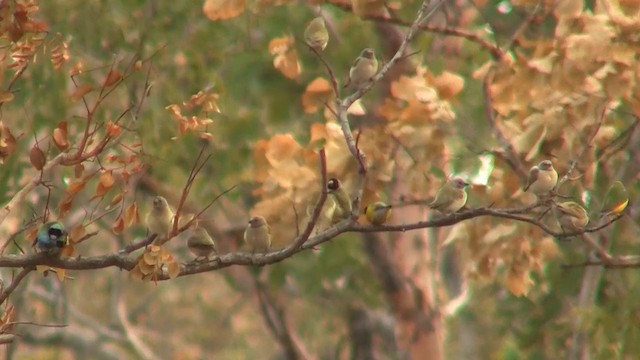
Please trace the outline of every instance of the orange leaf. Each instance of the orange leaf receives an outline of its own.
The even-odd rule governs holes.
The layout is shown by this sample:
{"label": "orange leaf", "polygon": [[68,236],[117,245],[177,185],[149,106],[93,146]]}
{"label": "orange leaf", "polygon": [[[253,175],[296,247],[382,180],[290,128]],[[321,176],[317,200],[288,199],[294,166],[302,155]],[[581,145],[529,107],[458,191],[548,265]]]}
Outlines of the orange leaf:
{"label": "orange leaf", "polygon": [[244,12],[246,5],[246,0],[206,0],[203,6],[203,11],[206,16],[211,20],[224,20],[232,18],[238,16]]}
{"label": "orange leaf", "polygon": [[86,84],[77,87],[73,93],[71,95],[72,101],[77,101],[84,97],[86,94],[93,90],[93,86]]}
{"label": "orange leaf", "polygon": [[85,167],[81,164],[77,164],[74,168],[74,174],[76,178],[78,178],[82,177]]}
{"label": "orange leaf", "polygon": [[326,79],[318,77],[308,84],[304,94],[302,96],[302,102],[303,108],[306,113],[313,113],[318,111],[319,107],[324,106],[325,103],[329,103],[333,93],[330,83]]}
{"label": "orange leaf", "polygon": [[69,146],[67,138],[67,125],[66,121],[61,121],[58,125],[53,132],[53,139],[54,143],[59,150],[62,151],[66,150]]}
{"label": "orange leaf", "polygon": [[62,217],[70,210],[72,205],[73,199],[73,197],[68,195],[68,196],[63,199],[60,203],[59,208],[60,208],[59,212],[59,216]]}
{"label": "orange leaf", "polygon": [[122,217],[118,217],[118,219],[117,219],[112,227],[112,231],[117,234],[121,234],[124,229],[124,221]]}
{"label": "orange leaf", "polygon": [[56,271],[55,271],[57,278],[58,276],[59,281],[64,282],[66,270],[64,269],[56,268]]}
{"label": "orange leaf", "polygon": [[109,121],[106,126],[106,129],[109,136],[113,137],[117,137],[121,132],[121,127],[118,125],[110,121]]}
{"label": "orange leaf", "polygon": [[167,264],[167,269],[170,280],[175,278],[179,275],[180,271],[180,268],[179,263],[178,263],[174,261]]}
{"label": "orange leaf", "polygon": [[43,151],[36,145],[35,145],[31,148],[29,156],[31,164],[38,170],[42,170],[42,169],[46,163],[46,157]]}
{"label": "orange leaf", "polygon": [[112,199],[109,205],[109,206],[113,206],[117,204],[122,201],[124,192],[119,192],[121,193],[116,194]]}
{"label": "orange leaf", "polygon": [[12,101],[15,97],[15,96],[12,92],[8,91],[1,91],[0,94],[0,104]]}
{"label": "orange leaf", "polygon": [[85,187],[86,183],[86,179],[82,179],[84,180],[74,182],[70,184],[67,190],[67,192],[68,196],[72,197],[79,192]]}
{"label": "orange leaf", "polygon": [[112,171],[108,171],[101,174],[99,180],[101,184],[107,188],[111,188],[114,184],[115,183],[115,179],[113,176]]}
{"label": "orange leaf", "polygon": [[108,74],[104,82],[104,87],[109,87],[115,84],[122,79],[122,75],[118,70],[114,69],[112,69]]}
{"label": "orange leaf", "polygon": [[130,227],[137,224],[139,219],[138,212],[137,203],[134,202],[128,206],[125,212],[125,222],[127,227]]}
{"label": "orange leaf", "polygon": [[85,234],[86,233],[85,228],[83,225],[78,225],[71,230],[69,234],[71,244],[72,243],[77,243]]}

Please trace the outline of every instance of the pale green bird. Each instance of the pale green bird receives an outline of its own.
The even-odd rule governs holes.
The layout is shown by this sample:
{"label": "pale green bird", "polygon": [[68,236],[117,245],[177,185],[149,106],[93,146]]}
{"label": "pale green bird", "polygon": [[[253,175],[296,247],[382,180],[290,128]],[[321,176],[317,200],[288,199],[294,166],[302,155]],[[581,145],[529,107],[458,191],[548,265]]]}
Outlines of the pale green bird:
{"label": "pale green bird", "polygon": [[154,241],[154,245],[163,245],[168,239],[168,237],[173,225],[174,214],[165,198],[161,196],[156,196],[153,200],[151,211],[146,215],[146,223],[149,235],[154,234],[158,234]]}
{"label": "pale green bird", "polygon": [[433,209],[437,210],[442,213],[447,214],[454,213],[463,208],[467,200],[467,194],[465,189],[469,184],[460,177],[454,177],[445,183],[436,194],[435,198],[428,206]]}
{"label": "pale green bird", "polygon": [[359,89],[368,83],[376,74],[378,70],[378,63],[373,50],[366,47],[356,59],[350,69],[349,74],[349,78],[344,87],[345,88],[351,85]]}
{"label": "pale green bird", "polygon": [[268,251],[271,245],[271,241],[270,228],[265,218],[261,216],[254,216],[249,221],[244,233],[244,240],[250,248],[253,254],[257,251],[264,253]]}
{"label": "pale green bird", "polygon": [[627,208],[629,201],[629,197],[626,189],[622,182],[616,180],[609,188],[606,194],[603,202],[603,206],[601,210],[601,217],[612,215],[617,215],[623,212]]}
{"label": "pale green bird", "polygon": [[376,225],[381,225],[387,222],[390,217],[392,210],[392,206],[388,205],[383,202],[375,202],[375,203],[367,205],[364,210],[364,213],[369,223]]}
{"label": "pale green bird", "polygon": [[202,227],[198,226],[193,229],[191,235],[188,237],[187,242],[188,249],[196,256],[196,260],[207,259],[211,255],[216,253],[217,251],[214,241],[207,231]]}
{"label": "pale green bird", "polygon": [[336,207],[333,214],[332,222],[335,223],[339,222],[350,217],[352,212],[352,201],[350,197],[346,191],[345,191],[340,182],[337,178],[332,178],[328,180],[327,185],[328,196],[334,201],[335,201]]}
{"label": "pale green bird", "polygon": [[559,224],[564,231],[576,231],[584,228],[589,222],[589,218],[585,209],[578,203],[571,201],[564,202],[555,204],[554,211]]}
{"label": "pale green bird", "polygon": [[524,189],[525,192],[530,192],[536,195],[541,195],[546,194],[553,190],[557,183],[558,179],[558,175],[550,160],[543,160],[538,165],[534,166],[530,169],[527,184]]}
{"label": "pale green bird", "polygon": [[309,23],[305,30],[304,35],[305,42],[311,47],[319,52],[324,50],[328,44],[329,38],[329,34],[326,27],[324,19],[321,17],[316,17]]}

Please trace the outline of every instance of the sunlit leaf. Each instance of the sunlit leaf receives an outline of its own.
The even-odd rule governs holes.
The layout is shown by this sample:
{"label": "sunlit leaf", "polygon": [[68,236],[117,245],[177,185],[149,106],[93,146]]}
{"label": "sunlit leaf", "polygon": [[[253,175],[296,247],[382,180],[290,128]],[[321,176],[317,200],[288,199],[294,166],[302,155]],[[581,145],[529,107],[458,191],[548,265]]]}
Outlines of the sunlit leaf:
{"label": "sunlit leaf", "polygon": [[204,14],[211,20],[224,20],[232,18],[237,16],[243,13],[245,9],[246,5],[246,0],[205,0],[204,4],[203,9]]}

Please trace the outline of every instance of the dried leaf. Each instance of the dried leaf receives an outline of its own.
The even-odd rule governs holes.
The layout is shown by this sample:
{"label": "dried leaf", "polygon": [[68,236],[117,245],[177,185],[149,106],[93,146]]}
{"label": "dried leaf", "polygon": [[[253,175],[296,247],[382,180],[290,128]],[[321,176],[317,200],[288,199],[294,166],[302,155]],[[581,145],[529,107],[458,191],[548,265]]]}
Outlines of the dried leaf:
{"label": "dried leaf", "polygon": [[67,125],[66,121],[61,121],[58,125],[53,132],[53,140],[56,147],[61,151],[65,151],[69,146],[67,138]]}
{"label": "dried leaf", "polygon": [[74,168],[74,175],[77,179],[78,178],[82,177],[85,167],[81,164],[77,164]]}
{"label": "dried leaf", "polygon": [[92,86],[87,84],[83,84],[83,85],[78,86],[71,95],[71,98],[73,102],[75,102],[81,99],[87,94],[93,90]]}
{"label": "dried leaf", "polygon": [[122,75],[118,70],[114,69],[112,69],[108,74],[104,82],[104,88],[109,87],[115,84],[122,79]]}
{"label": "dried leaf", "polygon": [[0,104],[5,103],[12,101],[15,97],[15,95],[10,91],[6,91],[6,90],[4,91],[0,91]]}
{"label": "dried leaf", "polygon": [[174,279],[175,278],[179,275],[180,271],[180,266],[178,262],[175,261],[167,263],[167,271],[170,279]]}
{"label": "dried leaf", "polygon": [[270,54],[274,55],[274,67],[288,78],[293,79],[297,78],[301,72],[301,66],[298,59],[297,53],[294,47],[294,38],[291,36],[284,36],[286,37],[275,38],[271,40],[268,47]]}
{"label": "dried leaf", "polygon": [[42,169],[46,163],[46,157],[43,151],[36,145],[35,145],[31,148],[29,156],[31,164],[38,170],[42,170]]}
{"label": "dried leaf", "polygon": [[206,0],[203,7],[203,12],[209,19],[214,21],[219,20],[224,20],[232,18],[238,16],[244,12],[246,5],[246,0]]}
{"label": "dried leaf", "polygon": [[116,234],[121,234],[124,229],[124,221],[122,217],[118,217],[112,227],[112,231]]}
{"label": "dried leaf", "polygon": [[14,152],[16,148],[16,140],[8,127],[7,128],[1,120],[0,122],[0,164],[5,162],[3,161]]}
{"label": "dried leaf", "polygon": [[56,268],[55,270],[56,275],[60,282],[64,282],[65,278],[66,269]]}
{"label": "dried leaf", "polygon": [[75,227],[69,232],[69,241],[72,243],[77,243],[86,233],[85,227],[83,225],[79,225]]}
{"label": "dried leaf", "polygon": [[137,203],[134,202],[128,206],[125,212],[125,223],[127,227],[130,227],[139,223],[139,217]]}

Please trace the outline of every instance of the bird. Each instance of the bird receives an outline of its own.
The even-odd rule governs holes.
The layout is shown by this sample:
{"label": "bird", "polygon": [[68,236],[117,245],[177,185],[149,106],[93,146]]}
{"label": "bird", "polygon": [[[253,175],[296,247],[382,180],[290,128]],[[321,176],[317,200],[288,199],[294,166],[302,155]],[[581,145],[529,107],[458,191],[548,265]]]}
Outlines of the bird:
{"label": "bird", "polygon": [[629,197],[626,189],[623,183],[619,181],[615,181],[609,188],[605,196],[600,214],[601,217],[604,217],[612,215],[617,215],[623,212],[627,207],[629,203]]}
{"label": "bird", "polygon": [[173,224],[174,213],[169,206],[167,200],[161,196],[155,196],[152,203],[153,205],[151,210],[146,217],[146,223],[149,234],[157,234],[154,244],[159,246],[163,244],[168,240],[168,236]]}
{"label": "bird", "polygon": [[196,261],[199,260],[206,259],[212,254],[217,252],[216,246],[214,241],[207,231],[203,227],[197,226],[192,230],[192,234],[188,237],[187,242],[188,249],[196,256]]}
{"label": "bird", "polygon": [[565,202],[555,204],[555,215],[563,231],[577,231],[583,228],[588,224],[590,220],[586,211],[581,205],[573,201],[567,201]]}
{"label": "bird", "polygon": [[39,228],[33,243],[33,245],[37,251],[53,256],[59,255],[62,249],[68,242],[68,234],[63,224],[57,220],[52,222],[48,222],[44,224]]}
{"label": "bird", "polygon": [[438,210],[439,212],[447,214],[456,212],[463,208],[467,200],[467,194],[465,188],[470,184],[460,177],[454,177],[446,182],[437,192],[435,198],[428,206],[433,209]]}
{"label": "bird", "polygon": [[315,18],[309,23],[304,32],[305,43],[319,52],[324,50],[328,44],[329,38],[329,34],[326,27],[325,22],[323,18],[319,16]]}
{"label": "bird", "polygon": [[355,60],[349,71],[349,78],[344,87],[345,88],[352,85],[359,89],[361,88],[369,82],[377,72],[378,68],[378,63],[373,50],[369,48],[365,48]]}
{"label": "bird", "polygon": [[332,222],[336,223],[348,218],[351,216],[352,208],[352,202],[350,197],[347,193],[342,186],[341,182],[336,178],[332,178],[328,180],[327,185],[328,196],[336,203],[336,207],[333,213]]}
{"label": "bird", "polygon": [[543,195],[548,193],[553,190],[557,183],[558,179],[558,175],[550,160],[542,160],[539,164],[534,166],[530,169],[527,181],[527,184],[523,190],[526,192],[530,192],[536,195]]}
{"label": "bird", "polygon": [[268,251],[271,245],[271,241],[270,228],[265,218],[261,216],[252,216],[250,219],[244,233],[244,240],[252,250],[252,253],[259,251],[264,253]]}
{"label": "bird", "polygon": [[365,215],[369,223],[376,225],[381,225],[387,222],[390,217],[392,210],[392,206],[388,205],[383,202],[375,202],[375,203],[367,205],[364,210]]}

